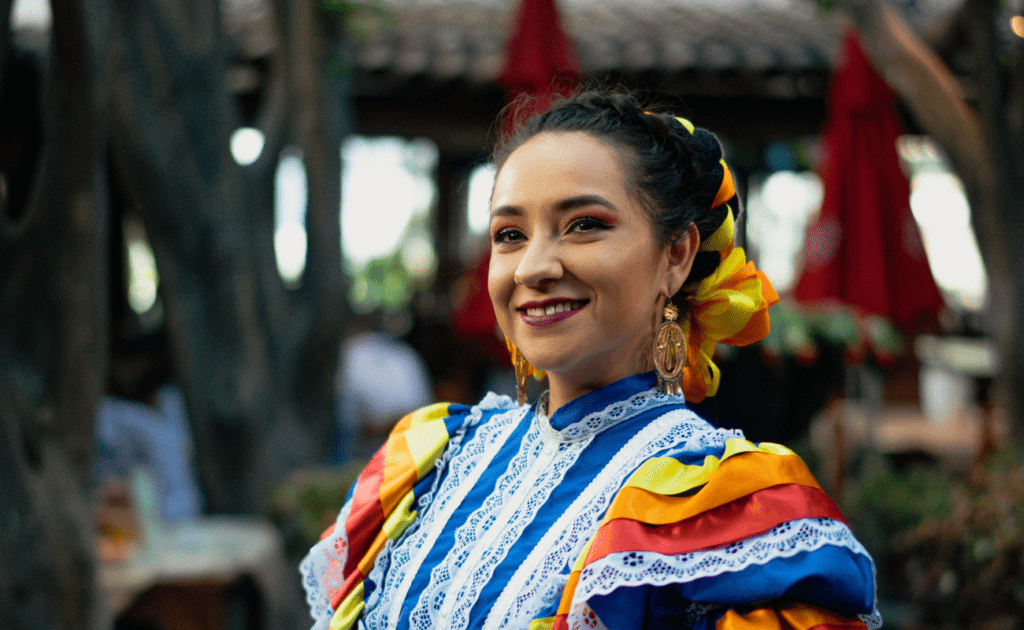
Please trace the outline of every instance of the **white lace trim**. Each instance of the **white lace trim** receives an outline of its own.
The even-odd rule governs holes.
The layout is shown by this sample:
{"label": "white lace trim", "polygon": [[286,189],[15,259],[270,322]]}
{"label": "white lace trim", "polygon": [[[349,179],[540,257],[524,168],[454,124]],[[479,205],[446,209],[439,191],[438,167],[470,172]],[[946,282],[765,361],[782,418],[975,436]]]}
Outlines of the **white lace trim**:
{"label": "white lace trim", "polygon": [[613,403],[604,409],[589,414],[580,420],[567,426],[559,431],[551,427],[549,417],[543,415],[542,431],[553,439],[561,441],[574,441],[590,437],[648,410],[659,406],[680,404],[681,398],[665,395],[655,388],[638,393],[625,400]]}
{"label": "white lace trim", "polygon": [[[384,619],[398,615],[398,610],[392,610],[392,604],[399,608],[424,557],[444,528],[448,520],[486,468],[489,462],[509,437],[528,411],[527,407],[514,407],[503,413],[497,413],[481,424],[476,434],[464,444],[458,439],[448,445],[451,450],[449,472],[439,487],[426,494],[431,498],[427,502],[417,503],[418,510],[430,505],[430,510],[420,511],[421,516],[391,550],[391,567],[382,583],[377,582],[378,588],[367,602],[364,615],[368,627],[384,628],[393,625],[394,619]],[[483,404],[470,410],[468,427],[480,422]],[[483,402],[501,401],[504,397],[489,395]],[[442,469],[435,472],[440,479]]]}
{"label": "white lace trim", "polygon": [[512,457],[506,470],[497,480],[495,489],[455,532],[453,545],[443,560],[431,570],[428,585],[417,601],[410,620],[411,627],[436,627],[437,615],[450,588],[452,579],[468,558],[471,550],[483,534],[483,529],[494,524],[503,499],[518,490],[524,472],[536,459],[542,445],[539,432],[532,430],[527,432],[518,452]]}
{"label": "white lace trim", "polygon": [[530,453],[527,457],[515,457],[504,475],[506,490],[500,482],[481,509],[481,516],[473,515],[461,529],[469,536],[456,544],[457,553],[449,553],[447,560],[454,555],[464,561],[464,567],[450,583],[439,580],[433,597],[426,591],[417,606],[428,604],[436,612],[436,602],[443,600],[438,616],[417,619],[414,612],[412,627],[421,630],[438,627],[460,629],[468,627],[470,611],[478,600],[482,588],[489,582],[496,568],[507,555],[524,530],[535,518],[539,509],[548,499],[591,440],[587,439],[565,444],[544,441],[535,423],[524,440],[520,453]]}
{"label": "white lace trim", "polygon": [[862,614],[857,616],[865,623],[869,630],[877,630],[882,627],[883,621],[880,613],[876,606],[870,614]]}
{"label": "white lace trim", "polygon": [[586,629],[593,630],[608,630],[607,627],[596,613],[588,604],[584,603],[582,607],[582,612],[579,619],[575,621],[575,625],[570,626],[571,630],[582,630]]}
{"label": "white lace trim", "polygon": [[667,555],[654,552],[627,552],[611,554],[586,567],[581,573],[568,617],[569,628],[575,628],[583,613],[582,605],[594,596],[605,595],[620,587],[633,587],[641,585],[661,586],[672,583],[686,583],[699,579],[743,570],[752,565],[764,565],[774,559],[791,557],[799,553],[813,551],[827,545],[842,547],[871,558],[844,523],[830,519],[799,519],[778,525],[761,535],[744,539],[723,547],[675,555]]}
{"label": "white lace trim", "polygon": [[[348,540],[344,525],[350,513],[352,503],[349,499],[341,509],[335,521],[335,530],[331,536],[315,544],[301,563],[299,567],[311,616],[315,621],[314,629],[327,628],[333,614],[327,592],[331,588],[339,588],[342,584],[324,584],[323,579],[330,567],[332,560],[344,567],[348,557]],[[471,409],[465,422],[450,440],[440,458],[435,463],[435,469],[439,471],[459,448],[465,428],[473,426],[479,421],[484,410],[497,409],[511,409],[517,406],[509,397],[489,392],[477,407]],[[417,501],[417,508],[421,511],[429,505],[438,485],[439,475],[435,475],[431,488]],[[380,555],[371,576],[379,576],[382,570],[377,569],[381,556],[387,558],[390,541]],[[410,530],[415,529],[415,520]]]}
{"label": "white lace trim", "polygon": [[736,436],[734,431],[715,429],[688,410],[680,409],[664,414],[641,429],[617,452],[532,550],[498,598],[485,624],[485,628],[520,627],[532,619],[561,595],[561,589],[551,589],[552,580],[560,577],[564,581],[568,576],[558,576],[559,571],[568,571],[568,564],[574,561],[599,525],[601,517],[626,478],[641,462],[668,449],[700,454],[711,448],[723,448],[727,439]]}
{"label": "white lace trim", "polygon": [[345,567],[348,557],[348,540],[344,525],[351,510],[352,500],[348,499],[336,518],[334,532],[328,537],[315,544],[300,564],[300,571],[306,594],[306,602],[310,609],[310,613],[315,622],[314,629],[327,628],[333,613],[327,593],[329,589],[336,589],[342,586],[340,573],[335,581],[327,584],[323,581],[331,566],[332,561],[339,564],[335,566]]}

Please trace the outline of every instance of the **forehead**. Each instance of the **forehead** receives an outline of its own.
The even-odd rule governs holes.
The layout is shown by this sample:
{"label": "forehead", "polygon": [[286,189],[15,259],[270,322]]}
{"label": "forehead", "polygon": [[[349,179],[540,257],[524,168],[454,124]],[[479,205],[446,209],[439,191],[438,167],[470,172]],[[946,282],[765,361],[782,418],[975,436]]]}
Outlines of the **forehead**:
{"label": "forehead", "polygon": [[610,195],[621,198],[632,197],[619,151],[607,142],[581,132],[541,133],[524,143],[511,153],[497,174],[492,202],[494,207],[506,204],[515,204],[522,198],[562,197],[567,195],[590,194]]}

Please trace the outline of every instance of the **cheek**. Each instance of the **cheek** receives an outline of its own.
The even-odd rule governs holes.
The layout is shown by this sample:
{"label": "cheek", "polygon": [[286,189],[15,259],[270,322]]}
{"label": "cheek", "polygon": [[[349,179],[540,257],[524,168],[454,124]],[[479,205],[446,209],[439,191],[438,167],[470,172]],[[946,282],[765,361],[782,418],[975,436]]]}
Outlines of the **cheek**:
{"label": "cheek", "polygon": [[514,285],[513,275],[514,269],[510,268],[509,262],[502,256],[492,254],[489,265],[487,283],[488,293],[500,322],[502,321],[503,313],[507,308]]}

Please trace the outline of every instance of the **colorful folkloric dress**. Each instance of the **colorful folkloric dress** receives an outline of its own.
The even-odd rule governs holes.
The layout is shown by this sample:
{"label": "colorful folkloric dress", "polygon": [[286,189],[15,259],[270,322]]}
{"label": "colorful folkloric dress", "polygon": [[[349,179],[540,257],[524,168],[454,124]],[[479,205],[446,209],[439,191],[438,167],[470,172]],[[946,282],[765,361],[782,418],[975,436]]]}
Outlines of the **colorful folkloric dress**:
{"label": "colorful folkloric dress", "polygon": [[842,516],[797,456],[781,445],[748,443],[738,431],[714,428],[689,410],[681,399],[658,393],[653,373],[632,376],[585,395],[559,408],[550,418],[491,393],[477,406],[436,404],[406,416],[361,474],[336,522],[310,551],[301,568],[316,628],[414,629],[517,628],[701,628],[721,630],[748,628],[875,628],[873,561],[847,528]]}

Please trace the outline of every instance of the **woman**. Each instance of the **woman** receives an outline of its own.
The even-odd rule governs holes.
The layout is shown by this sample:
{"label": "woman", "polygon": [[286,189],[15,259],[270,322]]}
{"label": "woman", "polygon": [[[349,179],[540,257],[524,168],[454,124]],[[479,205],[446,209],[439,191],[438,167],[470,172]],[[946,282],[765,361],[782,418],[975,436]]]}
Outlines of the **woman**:
{"label": "woman", "polygon": [[[477,407],[437,404],[403,418],[358,480],[337,520],[303,562],[302,571],[316,628],[525,628],[796,627],[881,625],[873,606],[873,564],[797,456],[780,445],[747,443],[738,432],[713,428],[685,406],[717,391],[718,372],[711,359],[716,342],[746,345],[768,333],[767,309],[777,298],[766,278],[731,243],[737,199],[717,138],[683,119],[646,112],[628,95],[588,93],[563,101],[531,120],[494,155],[498,172],[492,196],[492,250],[488,286],[499,324],[510,342],[520,384],[519,403],[490,393]],[[524,404],[526,378],[534,369],[546,371],[550,389],[531,405]]]}

